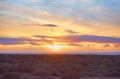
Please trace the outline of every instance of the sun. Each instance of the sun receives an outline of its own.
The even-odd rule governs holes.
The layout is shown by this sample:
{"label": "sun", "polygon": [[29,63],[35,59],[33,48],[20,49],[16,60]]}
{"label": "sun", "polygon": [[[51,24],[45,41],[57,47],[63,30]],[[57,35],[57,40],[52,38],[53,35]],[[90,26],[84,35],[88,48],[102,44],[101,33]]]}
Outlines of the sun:
{"label": "sun", "polygon": [[59,45],[50,45],[46,46],[50,49],[55,50],[60,50],[64,48],[65,48],[65,46]]}
{"label": "sun", "polygon": [[61,45],[61,43],[55,43],[51,45],[47,45],[46,47],[52,50],[57,50],[55,51],[60,50],[61,50],[66,47],[65,45]]}

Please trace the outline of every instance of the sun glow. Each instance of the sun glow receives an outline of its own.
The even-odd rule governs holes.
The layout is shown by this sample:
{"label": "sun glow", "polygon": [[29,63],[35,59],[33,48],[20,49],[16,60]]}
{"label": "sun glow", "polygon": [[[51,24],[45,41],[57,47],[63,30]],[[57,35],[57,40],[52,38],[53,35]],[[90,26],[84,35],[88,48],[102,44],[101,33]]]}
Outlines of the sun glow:
{"label": "sun glow", "polygon": [[52,45],[45,46],[48,48],[54,50],[61,50],[67,46],[62,45],[59,43],[55,43]]}
{"label": "sun glow", "polygon": [[60,50],[64,48],[65,48],[65,46],[57,45],[51,45],[47,46],[47,47],[53,50]]}

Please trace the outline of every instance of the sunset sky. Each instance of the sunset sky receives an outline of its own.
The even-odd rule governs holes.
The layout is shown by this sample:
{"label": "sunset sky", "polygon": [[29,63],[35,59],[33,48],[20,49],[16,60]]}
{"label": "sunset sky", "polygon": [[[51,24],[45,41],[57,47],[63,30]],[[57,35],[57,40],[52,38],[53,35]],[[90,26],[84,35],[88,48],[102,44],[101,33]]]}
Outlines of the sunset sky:
{"label": "sunset sky", "polygon": [[81,52],[107,51],[113,52],[114,51],[120,51],[120,0],[0,0],[0,52],[18,52],[16,51],[25,52],[30,52],[28,51],[37,52]]}

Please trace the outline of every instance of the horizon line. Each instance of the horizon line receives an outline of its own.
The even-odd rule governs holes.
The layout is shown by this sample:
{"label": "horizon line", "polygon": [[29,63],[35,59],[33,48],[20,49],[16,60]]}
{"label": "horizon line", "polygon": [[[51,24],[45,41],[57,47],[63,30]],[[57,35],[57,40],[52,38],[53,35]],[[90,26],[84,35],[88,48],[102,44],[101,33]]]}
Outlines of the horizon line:
{"label": "horizon line", "polygon": [[120,52],[118,51],[112,52],[114,51],[110,52],[112,51],[108,52],[103,51],[101,52],[102,51],[94,52],[60,52],[62,53],[58,52],[60,53],[54,52],[55,53],[47,52],[31,52],[27,51],[23,52],[17,51],[19,52],[0,52],[0,54],[42,54],[40,55],[45,54],[68,54],[69,55],[70,54],[75,55],[79,54],[80,55],[120,55]]}

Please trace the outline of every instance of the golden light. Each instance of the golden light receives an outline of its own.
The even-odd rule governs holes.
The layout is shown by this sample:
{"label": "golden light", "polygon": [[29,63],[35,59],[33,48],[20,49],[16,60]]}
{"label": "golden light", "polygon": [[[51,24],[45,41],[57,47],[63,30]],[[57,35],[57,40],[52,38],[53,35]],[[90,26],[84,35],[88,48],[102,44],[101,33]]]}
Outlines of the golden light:
{"label": "golden light", "polygon": [[61,50],[67,46],[62,45],[59,43],[55,43],[52,45],[47,45],[46,47],[53,50]]}
{"label": "golden light", "polygon": [[51,45],[47,46],[47,47],[53,50],[60,50],[64,48],[66,46],[56,45]]}

